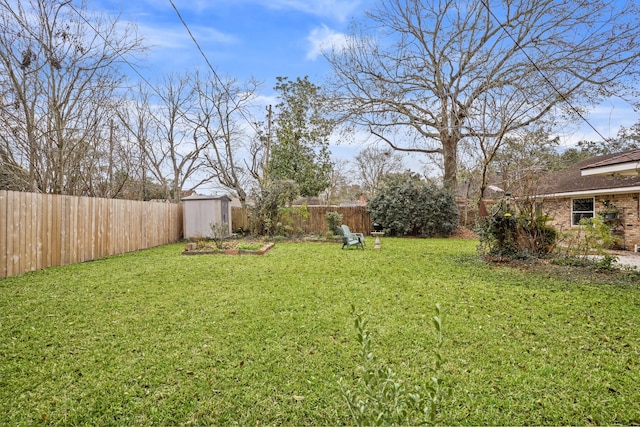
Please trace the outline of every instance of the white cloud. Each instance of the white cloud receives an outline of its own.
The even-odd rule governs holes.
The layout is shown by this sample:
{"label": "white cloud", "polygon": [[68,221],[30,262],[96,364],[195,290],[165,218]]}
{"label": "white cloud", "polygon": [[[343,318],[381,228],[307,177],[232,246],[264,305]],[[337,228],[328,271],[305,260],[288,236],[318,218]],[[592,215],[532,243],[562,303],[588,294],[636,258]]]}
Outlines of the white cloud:
{"label": "white cloud", "polygon": [[343,22],[349,18],[360,5],[361,0],[271,0],[269,6],[279,8],[289,8],[324,17],[328,17]]}
{"label": "white cloud", "polygon": [[[602,137],[607,138],[616,138],[621,127],[631,127],[637,120],[637,114],[632,105],[625,101],[615,98],[609,98],[593,108],[588,113],[584,114],[585,119],[591,124],[591,126],[583,121],[578,119],[569,124],[566,124],[558,129],[558,134],[560,135],[563,146],[573,146],[580,141],[601,141]],[[592,125],[597,131],[597,132],[591,128]]]}
{"label": "white cloud", "polygon": [[280,102],[278,98],[274,95],[268,95],[260,94],[254,99],[254,104],[259,105],[261,109],[263,109],[270,105],[274,106]]}
{"label": "white cloud", "polygon": [[[183,25],[174,25],[170,27],[139,23],[138,26],[139,31],[153,48],[166,48],[170,49],[185,48],[193,48],[193,42]],[[191,31],[198,42],[206,45],[211,43],[228,45],[233,44],[238,42],[237,38],[214,29],[202,26],[190,26]]]}
{"label": "white cloud", "polygon": [[[223,2],[235,4],[242,2],[255,4],[267,8],[279,10],[294,10],[313,15],[343,22],[350,18],[357,9],[361,7],[362,0],[218,0],[218,3]],[[209,0],[191,0],[189,1],[176,1],[179,7],[202,11],[214,7],[216,3]]]}
{"label": "white cloud", "polygon": [[309,60],[315,60],[319,56],[321,56],[323,52],[334,48],[339,49],[346,46],[348,41],[348,36],[342,33],[336,32],[324,25],[320,27],[314,28],[307,37],[309,48],[306,57]]}
{"label": "white cloud", "polygon": [[188,36],[184,30],[180,31],[180,28],[159,28],[155,26],[151,26],[138,24],[138,29],[145,39],[145,42],[151,46],[153,50],[159,48],[166,49],[164,48],[173,49],[182,48],[188,43]]}

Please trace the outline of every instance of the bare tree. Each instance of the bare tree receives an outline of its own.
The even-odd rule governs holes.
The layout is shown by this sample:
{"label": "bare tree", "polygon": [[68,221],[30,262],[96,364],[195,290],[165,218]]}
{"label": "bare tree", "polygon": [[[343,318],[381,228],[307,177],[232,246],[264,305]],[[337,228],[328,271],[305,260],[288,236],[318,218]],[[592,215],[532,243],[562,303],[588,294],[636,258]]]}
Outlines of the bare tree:
{"label": "bare tree", "polygon": [[114,116],[120,95],[118,91],[124,78],[119,69],[121,62],[141,51],[141,43],[130,26],[124,26],[108,17],[91,14],[84,5],[74,6],[69,1],[49,0],[14,1],[0,0],[0,126],[6,131],[0,132],[0,151],[5,171],[14,171],[14,179],[25,181],[22,186],[33,191],[73,194],[90,194],[92,189],[87,175],[103,168],[104,153],[114,153],[115,139],[108,140],[113,124],[109,118]]}
{"label": "bare tree", "polygon": [[134,185],[130,192],[132,198],[143,200],[148,200],[157,197],[152,188],[157,186],[150,186],[150,166],[148,150],[152,148],[151,144],[152,136],[152,129],[155,124],[150,105],[151,99],[150,88],[139,84],[128,98],[128,102],[118,112],[118,121],[126,131],[126,136],[124,137],[128,142],[129,148],[129,161],[137,167],[133,168],[136,172],[135,177],[139,185]]}
{"label": "bare tree", "polygon": [[198,94],[195,87],[193,76],[185,75],[172,75],[165,78],[163,84],[155,90],[159,97],[155,105],[148,104],[153,122],[149,131],[149,136],[144,137],[147,143],[144,151],[150,167],[150,171],[154,177],[165,189],[165,199],[179,201],[182,197],[182,190],[188,185],[190,189],[195,189],[203,184],[212,180],[211,174],[205,172],[207,164],[205,154],[210,147],[211,141],[201,135],[198,128],[194,124],[194,120],[198,113]]}
{"label": "bare tree", "polygon": [[[255,124],[256,132],[251,139],[249,146],[249,159],[244,161],[245,166],[251,177],[259,188],[264,188],[268,183],[268,161],[271,138],[269,126],[268,124],[265,130],[263,123],[257,122]],[[270,108],[267,112],[271,113]]]}
{"label": "bare tree", "polygon": [[73,177],[82,189],[84,194],[97,197],[116,198],[121,195],[129,179],[132,172],[136,170],[131,161],[132,153],[125,139],[121,127],[112,117],[106,124],[105,135],[96,135],[95,139],[102,143],[80,153],[85,155],[77,160],[78,168]]}
{"label": "bare tree", "polygon": [[[203,184],[213,182],[238,194],[242,204],[246,201],[247,192],[254,178],[252,174],[260,170],[260,158],[264,153],[264,147],[257,147],[253,152],[251,135],[255,134],[258,125],[250,121],[250,108],[256,95],[257,83],[252,81],[242,85],[231,79],[223,82],[211,74],[203,76],[197,72],[166,76],[162,83],[155,88],[139,87],[126,108],[121,110],[119,120],[127,130],[132,150],[133,162],[138,165],[138,181],[143,198],[156,193],[157,181],[164,189],[164,199],[179,200],[184,189],[196,189]],[[253,156],[255,172],[249,165]]]}
{"label": "bare tree", "polygon": [[[491,164],[504,146],[515,142],[520,134],[525,134],[533,130],[533,124],[512,126],[513,123],[527,123],[529,116],[528,108],[529,100],[525,93],[508,88],[506,92],[498,89],[494,91],[485,93],[478,97],[475,107],[478,113],[471,115],[468,119],[468,136],[464,142],[464,151],[473,157],[474,149],[480,166],[480,179],[478,192],[480,201],[484,197],[488,181],[488,176]],[[543,123],[542,118],[536,123]]]}
{"label": "bare tree", "polygon": [[332,160],[332,168],[329,177],[329,185],[326,190],[321,193],[325,203],[332,205],[333,204],[337,204],[343,201],[351,201],[351,194],[349,194],[350,187],[349,182],[349,162],[344,161],[344,159],[338,159],[334,157]]}
{"label": "bare tree", "polygon": [[363,189],[368,196],[373,196],[379,187],[384,176],[390,173],[397,173],[402,172],[403,167],[403,162],[401,157],[390,149],[381,149],[373,146],[365,148],[358,153],[355,158],[356,169]]}
{"label": "bare tree", "polygon": [[[634,89],[640,70],[639,62],[640,20],[634,18],[640,11],[637,4],[595,0],[573,1],[472,0],[467,2],[452,0],[386,0],[367,15],[369,21],[355,30],[346,49],[334,51],[327,55],[335,73],[334,89],[341,95],[341,109],[355,125],[362,126],[397,150],[442,155],[445,185],[452,189],[456,184],[459,143],[466,138],[499,138],[537,122],[567,107],[569,101],[577,108],[587,107],[608,96]],[[506,104],[515,109],[506,121],[496,122],[486,128],[478,127],[489,106],[504,110]]]}
{"label": "bare tree", "polygon": [[555,149],[559,143],[559,138],[550,136],[548,132],[540,129],[522,133],[517,136],[510,136],[506,142],[496,154],[491,166],[490,171],[500,178],[503,189],[515,196],[523,197],[535,194],[540,184],[545,181],[549,173],[554,172],[555,165],[558,154]]}
{"label": "bare tree", "polygon": [[252,141],[251,136],[256,134],[257,126],[251,118],[250,108],[257,95],[258,83],[252,80],[242,85],[233,79],[221,80],[216,76],[208,75],[203,79],[196,75],[195,81],[198,103],[198,108],[192,120],[198,136],[207,142],[207,149],[203,152],[206,158],[207,168],[218,183],[236,193],[240,201],[244,205],[247,197],[249,182],[252,178],[251,167],[247,166],[250,157],[254,168],[258,167],[262,144],[255,144],[256,140]]}

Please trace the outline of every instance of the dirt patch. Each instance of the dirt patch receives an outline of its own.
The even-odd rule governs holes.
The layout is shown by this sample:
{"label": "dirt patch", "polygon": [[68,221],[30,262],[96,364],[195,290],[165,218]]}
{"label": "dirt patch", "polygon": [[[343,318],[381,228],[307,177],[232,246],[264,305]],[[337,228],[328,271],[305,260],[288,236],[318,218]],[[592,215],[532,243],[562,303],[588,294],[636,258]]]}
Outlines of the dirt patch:
{"label": "dirt patch", "polygon": [[621,263],[614,264],[614,268],[607,270],[598,269],[596,264],[587,262],[581,265],[579,259],[576,259],[576,264],[557,263],[550,259],[541,259],[524,261],[520,260],[511,260],[504,258],[496,258],[484,257],[489,264],[508,266],[531,273],[576,284],[586,284],[590,285],[599,284],[606,285],[640,286],[640,273],[638,270],[630,269]]}
{"label": "dirt patch", "polygon": [[478,234],[473,231],[465,227],[459,227],[451,234],[450,238],[467,239],[474,239],[472,240],[478,239]]}

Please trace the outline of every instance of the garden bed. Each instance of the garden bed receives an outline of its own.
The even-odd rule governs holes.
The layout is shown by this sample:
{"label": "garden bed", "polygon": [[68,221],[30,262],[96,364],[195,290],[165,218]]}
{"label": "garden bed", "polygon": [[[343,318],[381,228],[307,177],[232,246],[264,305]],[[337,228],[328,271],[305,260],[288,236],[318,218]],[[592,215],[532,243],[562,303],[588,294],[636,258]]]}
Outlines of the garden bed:
{"label": "garden bed", "polygon": [[276,244],[273,242],[253,241],[239,240],[229,240],[217,244],[214,242],[191,242],[187,243],[183,252],[184,255],[206,255],[215,254],[238,255],[262,255],[272,248]]}

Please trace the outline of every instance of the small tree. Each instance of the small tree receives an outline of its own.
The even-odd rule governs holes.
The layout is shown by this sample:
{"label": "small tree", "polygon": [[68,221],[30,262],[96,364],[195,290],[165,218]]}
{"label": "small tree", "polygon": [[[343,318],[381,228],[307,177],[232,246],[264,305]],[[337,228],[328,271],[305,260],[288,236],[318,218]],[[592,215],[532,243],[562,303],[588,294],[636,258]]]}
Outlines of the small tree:
{"label": "small tree", "polygon": [[343,215],[337,212],[333,211],[331,212],[327,212],[325,216],[328,231],[331,233],[335,233],[337,228],[340,227],[341,223],[342,223]]}
{"label": "small tree", "polygon": [[443,350],[443,331],[440,305],[436,303],[436,314],[432,319],[435,330],[435,342],[432,346],[433,363],[429,370],[430,381],[425,384],[413,384],[400,380],[391,367],[381,365],[375,358],[371,333],[368,328],[368,320],[351,305],[360,351],[358,374],[353,385],[341,377],[338,381],[341,393],[348,406],[351,417],[351,424],[359,426],[384,425],[436,425],[440,419],[440,413],[443,400],[447,397],[447,387],[442,379],[442,367],[444,363]]}
{"label": "small tree", "polygon": [[229,235],[229,224],[225,222],[221,223],[211,223],[209,224],[211,232],[211,238],[214,242],[217,248],[222,248],[222,243]]}
{"label": "small tree", "polygon": [[619,241],[613,234],[611,227],[601,217],[597,216],[592,218],[582,218],[579,223],[580,226],[566,233],[562,236],[564,245],[557,255],[562,262],[575,263],[582,264],[591,262],[590,256],[595,255],[596,259],[595,264],[597,269],[609,271],[613,268],[613,264],[619,258],[607,251],[619,243]]}
{"label": "small tree", "polygon": [[251,228],[253,233],[258,234],[277,234],[281,224],[280,220],[283,213],[282,209],[291,204],[294,199],[299,195],[299,188],[295,182],[288,180],[278,181],[271,181],[268,185],[255,195],[255,204],[251,211]]}
{"label": "small tree", "polygon": [[517,259],[536,257],[550,253],[556,245],[557,231],[547,223],[551,218],[545,215],[541,211],[536,209],[529,199],[522,199],[513,208],[507,200],[501,201],[492,214],[481,219],[477,229],[480,241],[479,251],[482,255],[502,258]]}
{"label": "small tree", "polygon": [[372,221],[381,223],[388,234],[399,236],[409,235],[416,236],[449,236],[458,226],[458,210],[454,196],[451,192],[432,183],[422,180],[417,174],[409,173],[386,175],[378,192],[369,202],[369,209]]}

